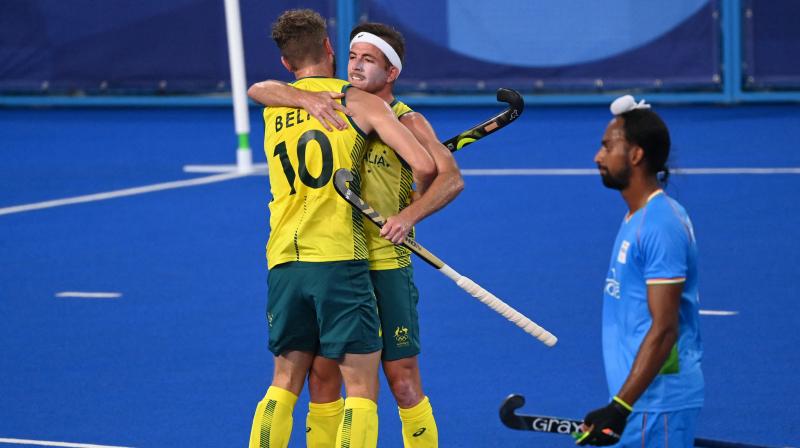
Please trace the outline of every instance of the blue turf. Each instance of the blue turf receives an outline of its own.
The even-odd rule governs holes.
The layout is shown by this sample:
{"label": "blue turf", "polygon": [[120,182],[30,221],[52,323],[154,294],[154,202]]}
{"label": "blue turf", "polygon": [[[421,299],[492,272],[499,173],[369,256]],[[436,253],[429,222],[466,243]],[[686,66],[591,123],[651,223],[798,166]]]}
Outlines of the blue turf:
{"label": "blue turf", "polygon": [[[0,436],[144,447],[244,447],[254,407],[270,381],[271,361],[266,347],[265,296],[268,186],[264,176],[208,185],[0,217]],[[618,194],[603,188],[596,176],[569,177],[467,177],[467,188],[451,206],[418,227],[419,241],[444,260],[560,336],[559,346],[549,349],[513,327],[423,263],[416,263],[423,334],[423,379],[437,416],[443,447],[525,446],[572,447],[569,438],[507,430],[498,422],[497,407],[508,392],[527,396],[526,412],[578,417],[607,400],[599,344],[601,293],[611,245],[625,208]],[[701,251],[702,308],[740,311],[736,317],[701,317],[706,353],[707,404],[699,424],[699,436],[768,444],[799,444],[793,426],[800,418],[796,369],[798,365],[797,292],[800,281],[797,196],[800,191],[800,176],[674,176],[669,192],[687,207],[696,227]],[[181,171],[182,165],[232,163],[235,144],[231,111],[215,109],[0,110],[0,207],[194,177]],[[677,167],[800,166],[800,109],[796,106],[730,108],[680,107],[660,109],[673,132]],[[518,122],[457,154],[462,168],[593,168],[592,157],[609,116],[606,108],[529,108]],[[443,140],[494,113],[494,109],[424,109]],[[380,398],[381,446],[400,446],[399,421],[387,388]],[[121,291],[120,300],[55,299],[54,293],[66,290]],[[305,395],[296,409],[293,446],[303,446]],[[258,111],[252,113],[254,147],[261,145]],[[256,163],[265,159],[256,149]]]}

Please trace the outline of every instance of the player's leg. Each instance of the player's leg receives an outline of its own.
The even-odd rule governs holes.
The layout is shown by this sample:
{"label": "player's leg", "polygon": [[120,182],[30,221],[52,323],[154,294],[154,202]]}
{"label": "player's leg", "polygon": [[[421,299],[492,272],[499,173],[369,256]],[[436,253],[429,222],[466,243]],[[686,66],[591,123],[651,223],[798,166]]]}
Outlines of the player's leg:
{"label": "player's leg", "polygon": [[422,389],[422,385],[417,356],[413,356],[405,358],[389,361],[382,362],[384,372],[391,391],[400,409],[407,409],[415,406],[421,402],[425,397]]}
{"label": "player's leg", "polygon": [[405,268],[386,270],[372,270],[371,275],[377,299],[383,332],[384,351],[382,355],[384,372],[393,395],[397,403],[402,426],[404,446],[412,448],[433,447],[438,446],[438,431],[429,398],[424,395],[417,357],[420,351],[419,322],[417,308],[419,293],[413,281],[413,270],[411,266]]}
{"label": "player's leg", "polygon": [[292,412],[318,347],[319,334],[313,302],[305,298],[303,289],[307,283],[308,270],[304,263],[288,263],[271,268],[268,277],[268,296],[267,317],[269,325],[269,349],[274,355],[274,370],[271,384],[264,398],[258,404],[254,415],[249,444],[250,448],[259,447],[284,447],[288,445],[293,423]]}
{"label": "player's leg", "polygon": [[346,353],[340,362],[340,368],[345,385],[346,395],[343,418],[337,433],[336,447],[346,446],[356,448],[373,448],[377,446],[378,427],[377,398],[379,386],[378,379],[378,373],[380,361],[380,351],[364,354]]}
{"label": "player's leg", "polygon": [[320,355],[331,360],[338,360],[347,396],[345,400],[343,417],[337,433],[336,446],[348,445],[353,448],[375,447],[377,443],[378,418],[377,413],[378,374],[380,360],[381,340],[377,306],[369,275],[367,261],[350,261],[346,262],[329,263],[330,270],[318,273],[316,283],[326,285],[315,295],[320,332]]}
{"label": "player's leg", "polygon": [[292,414],[298,396],[302,388],[305,376],[313,359],[313,352],[290,351],[274,357],[275,365],[272,384],[269,388],[265,396],[258,404],[254,415],[249,444],[250,448],[271,447],[287,447],[290,438],[293,422]]}
{"label": "player's leg", "polygon": [[401,421],[404,446],[408,448],[438,447],[438,430],[429,398],[423,392],[417,356],[392,361],[383,361],[383,368],[393,394],[398,404],[398,410]]}
{"label": "player's leg", "polygon": [[337,431],[344,412],[344,401],[341,395],[342,382],[338,362],[317,355],[314,360],[308,378],[309,396],[310,394],[309,410],[306,421],[306,447],[311,448],[321,448],[334,447]]}

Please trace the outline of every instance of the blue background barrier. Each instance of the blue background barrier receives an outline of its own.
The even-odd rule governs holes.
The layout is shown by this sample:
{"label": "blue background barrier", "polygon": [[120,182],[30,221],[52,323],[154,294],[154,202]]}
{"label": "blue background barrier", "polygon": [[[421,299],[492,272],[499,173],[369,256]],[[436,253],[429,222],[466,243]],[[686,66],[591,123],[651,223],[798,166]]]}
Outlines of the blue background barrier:
{"label": "blue background barrier", "polygon": [[[243,36],[248,83],[267,78],[290,79],[269,36],[270,23],[286,8],[311,7],[329,18],[329,31],[338,55],[339,75],[344,76],[349,32],[360,20],[383,21],[397,26],[406,35],[408,60],[397,87],[411,105],[471,105],[494,104],[493,91],[500,86],[516,88],[526,94],[526,102],[536,104],[606,103],[623,91],[648,92],[648,98],[656,102],[687,102],[800,101],[800,63],[787,55],[800,53],[800,32],[790,26],[800,7],[790,0],[678,0],[671,2],[616,0],[608,2],[577,1],[568,8],[543,2],[507,2],[501,9],[477,0],[443,1],[336,0],[276,1],[241,0]],[[55,0],[6,0],[0,4],[0,95],[0,105],[230,105],[223,0],[172,0],[168,3],[76,0],[66,3]]]}
{"label": "blue background barrier", "polygon": [[498,9],[495,3],[472,0],[438,2],[431,8],[425,0],[394,2],[390,0],[363,1],[361,18],[395,25],[407,39],[407,66],[396,86],[402,90],[493,91],[502,85],[524,91],[590,91],[636,87],[668,89],[718,90],[721,82],[719,48],[718,1],[684,0],[662,3],[619,0],[608,2],[583,1],[573,2],[568,6],[545,2],[516,2]]}
{"label": "blue background barrier", "polygon": [[800,16],[800,2],[789,0],[749,0],[744,2],[744,14],[743,41],[745,88],[750,89],[761,89],[784,88],[796,89],[800,88],[800,30],[797,25],[797,21]]}
{"label": "blue background barrier", "polygon": [[[0,91],[12,92],[101,93],[164,93],[168,94],[230,92],[230,82],[225,23],[224,2],[220,0],[173,0],[162,2],[71,0],[67,2],[56,0],[4,0],[0,5]],[[327,17],[336,17],[335,0],[289,1],[275,1],[241,0],[242,29],[248,79],[285,78],[289,75],[279,62],[280,54],[270,38],[271,23],[287,8],[311,7]],[[336,34],[335,19],[328,29],[335,40]]]}

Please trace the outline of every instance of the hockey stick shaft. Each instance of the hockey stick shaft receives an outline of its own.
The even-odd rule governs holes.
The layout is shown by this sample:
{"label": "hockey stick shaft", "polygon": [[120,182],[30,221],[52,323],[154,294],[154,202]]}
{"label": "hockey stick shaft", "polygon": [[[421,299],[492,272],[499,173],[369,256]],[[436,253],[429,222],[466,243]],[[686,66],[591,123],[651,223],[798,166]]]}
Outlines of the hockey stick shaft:
{"label": "hockey stick shaft", "polygon": [[497,90],[497,101],[508,103],[508,108],[495,116],[443,142],[443,143],[451,152],[455,152],[472,143],[508,125],[522,114],[524,107],[524,101],[521,95],[516,91],[512,89],[501,88]]}
{"label": "hockey stick shaft", "polygon": [[[414,240],[406,238],[403,245],[418,256],[452,280],[465,291],[513,323],[527,333],[533,336],[545,344],[552,347],[558,341],[555,336],[492,294],[470,279],[461,275]],[[334,175],[334,185],[336,190],[342,197],[366,216],[378,227],[382,227],[386,221],[377,211],[372,208],[347,186],[347,182],[353,180],[353,175],[347,169],[339,169]]]}
{"label": "hockey stick shaft", "polygon": [[[513,394],[507,397],[502,404],[499,412],[502,423],[506,426],[513,429],[570,435],[579,431],[583,422],[580,420],[546,416],[519,414],[514,411],[526,404],[523,395]],[[702,438],[695,438],[693,446],[701,448],[771,448],[764,446]]]}

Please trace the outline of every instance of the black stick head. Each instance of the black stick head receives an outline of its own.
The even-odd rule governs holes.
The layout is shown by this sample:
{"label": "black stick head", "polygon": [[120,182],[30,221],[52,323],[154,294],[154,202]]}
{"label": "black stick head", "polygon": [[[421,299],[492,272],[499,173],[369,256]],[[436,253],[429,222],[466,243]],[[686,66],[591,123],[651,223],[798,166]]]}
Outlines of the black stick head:
{"label": "black stick head", "polygon": [[515,410],[521,408],[525,403],[525,398],[521,395],[515,394],[511,394],[502,402],[499,412],[500,418],[503,424],[508,427],[514,429],[528,429],[528,426],[523,418],[515,414]]}
{"label": "black stick head", "polygon": [[340,168],[335,172],[334,177],[334,186],[336,190],[341,196],[346,198],[347,194],[349,190],[347,183],[354,179],[353,174],[348,170],[344,168]]}
{"label": "black stick head", "polygon": [[525,405],[525,400],[524,396],[517,394],[510,394],[503,402],[501,406],[501,410],[505,409],[512,412],[521,407]]}
{"label": "black stick head", "polygon": [[512,112],[509,121],[516,119],[523,112],[524,106],[524,101],[522,96],[516,90],[505,88],[498,88],[496,95],[497,101],[508,103]]}

